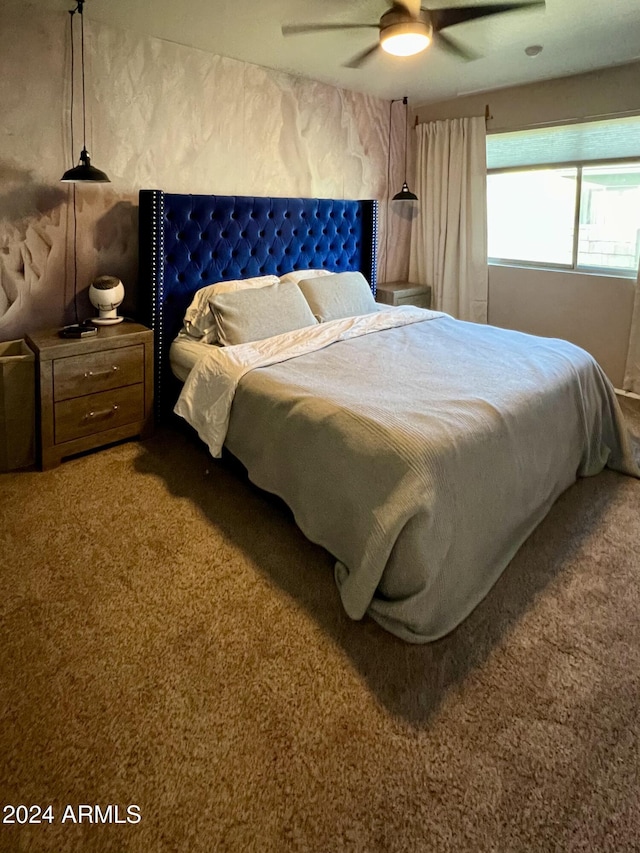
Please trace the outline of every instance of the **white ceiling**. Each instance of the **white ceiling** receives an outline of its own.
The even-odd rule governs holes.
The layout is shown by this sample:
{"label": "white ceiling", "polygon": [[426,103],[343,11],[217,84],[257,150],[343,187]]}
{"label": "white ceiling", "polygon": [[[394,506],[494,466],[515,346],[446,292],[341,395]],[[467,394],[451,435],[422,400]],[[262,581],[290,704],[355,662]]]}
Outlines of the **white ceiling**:
{"label": "white ceiling", "polygon": [[[346,68],[341,65],[377,39],[376,29],[352,30],[283,37],[280,26],[295,23],[376,23],[390,5],[383,0],[165,0],[85,0],[85,20],[93,19],[116,26],[274,69],[387,99],[408,95],[414,106],[487,90],[573,74],[640,59],[640,0],[546,0],[546,8],[534,8],[459,25],[445,32],[480,55],[479,60],[463,62],[434,47],[417,56],[400,59],[379,51],[360,70]],[[39,5],[60,11],[73,8],[75,0],[41,0]],[[433,0],[430,8],[478,4],[478,0]],[[541,55],[530,59],[523,50],[534,43],[544,46]]]}

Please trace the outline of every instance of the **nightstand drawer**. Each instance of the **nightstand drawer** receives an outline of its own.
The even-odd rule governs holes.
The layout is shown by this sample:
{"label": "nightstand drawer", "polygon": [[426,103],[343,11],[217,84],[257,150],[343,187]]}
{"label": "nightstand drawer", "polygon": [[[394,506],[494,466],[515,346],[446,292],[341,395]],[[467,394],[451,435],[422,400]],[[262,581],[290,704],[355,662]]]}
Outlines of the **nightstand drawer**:
{"label": "nightstand drawer", "polygon": [[144,385],[142,383],[113,390],[62,401],[55,404],[55,444],[62,443],[143,420],[145,414],[144,397]]}
{"label": "nightstand drawer", "polygon": [[53,364],[54,395],[56,402],[143,382],[144,378],[144,346],[140,344],[121,348],[56,359]]}

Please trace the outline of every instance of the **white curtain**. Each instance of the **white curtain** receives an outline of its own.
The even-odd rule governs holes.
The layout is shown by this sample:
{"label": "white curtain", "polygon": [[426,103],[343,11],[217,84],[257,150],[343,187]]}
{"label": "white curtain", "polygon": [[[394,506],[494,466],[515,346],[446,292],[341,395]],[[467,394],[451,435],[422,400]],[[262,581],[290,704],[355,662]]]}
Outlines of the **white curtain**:
{"label": "white curtain", "polygon": [[639,270],[636,286],[628,351],[623,386],[623,390],[631,392],[640,395],[640,268]]}
{"label": "white curtain", "polygon": [[417,140],[416,192],[419,199],[419,213],[412,223],[409,274],[410,281],[429,284],[432,289],[432,308],[447,312],[459,319],[487,323],[488,282],[486,188],[486,128],[484,116],[447,120],[420,124],[416,128]]}

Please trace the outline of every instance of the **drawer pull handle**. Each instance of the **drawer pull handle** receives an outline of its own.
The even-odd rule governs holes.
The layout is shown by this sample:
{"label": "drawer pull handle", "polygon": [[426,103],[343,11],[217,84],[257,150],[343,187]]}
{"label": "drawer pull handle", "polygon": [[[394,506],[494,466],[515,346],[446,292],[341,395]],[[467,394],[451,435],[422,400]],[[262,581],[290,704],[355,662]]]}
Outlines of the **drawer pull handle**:
{"label": "drawer pull handle", "polygon": [[84,378],[93,378],[98,377],[109,376],[118,371],[119,367],[114,365],[109,369],[95,372],[90,370],[84,373]]}
{"label": "drawer pull handle", "polygon": [[114,414],[118,411],[119,407],[116,403],[111,408],[95,411],[91,411],[84,415],[84,420],[90,420],[96,418],[107,417]]}

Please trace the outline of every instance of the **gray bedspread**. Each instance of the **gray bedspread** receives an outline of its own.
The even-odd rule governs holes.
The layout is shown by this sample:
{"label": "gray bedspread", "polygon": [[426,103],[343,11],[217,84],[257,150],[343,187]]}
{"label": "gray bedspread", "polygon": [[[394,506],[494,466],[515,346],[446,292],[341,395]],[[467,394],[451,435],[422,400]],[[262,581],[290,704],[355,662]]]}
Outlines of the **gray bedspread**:
{"label": "gray bedspread", "polygon": [[326,548],[336,559],[335,577],[346,612],[356,620],[368,612],[383,627],[410,642],[433,641],[455,628],[487,593],[526,538],[541,521],[559,495],[580,476],[596,475],[605,465],[627,474],[638,475],[613,388],[590,355],[569,343],[458,321],[445,315],[333,344],[320,350],[247,373],[238,384],[225,445],[244,463],[254,483],[286,500],[305,536]]}

